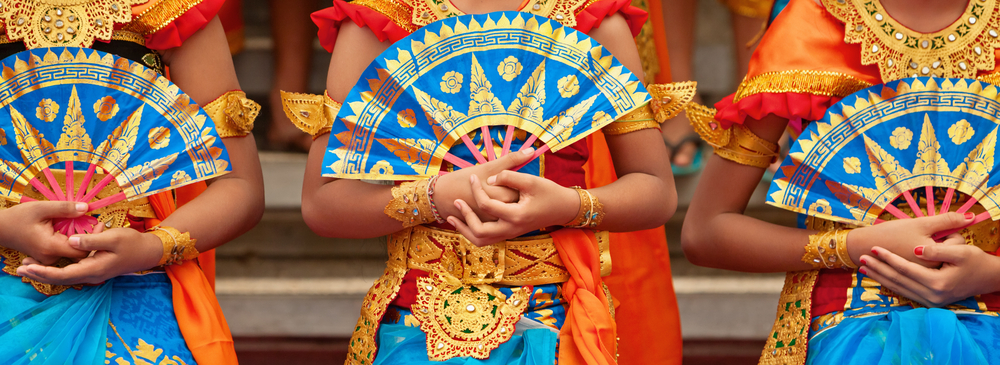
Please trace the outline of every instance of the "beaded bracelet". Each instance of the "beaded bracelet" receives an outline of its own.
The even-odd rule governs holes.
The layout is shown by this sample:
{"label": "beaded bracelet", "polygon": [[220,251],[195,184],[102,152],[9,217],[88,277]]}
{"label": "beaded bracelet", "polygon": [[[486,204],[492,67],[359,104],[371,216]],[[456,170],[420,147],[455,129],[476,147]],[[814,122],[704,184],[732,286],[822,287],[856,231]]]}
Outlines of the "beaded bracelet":
{"label": "beaded bracelet", "polygon": [[817,269],[821,269],[825,268],[830,269],[834,268],[853,269],[859,268],[852,260],[847,249],[847,236],[850,230],[835,230],[831,231],[822,231],[809,236],[809,242],[805,247],[805,253],[802,258],[802,261],[808,263]]}
{"label": "beaded bracelet", "polygon": [[190,237],[188,232],[181,233],[177,229],[167,226],[154,226],[146,232],[153,234],[160,240],[163,245],[163,255],[158,264],[160,266],[167,266],[181,263],[198,257],[199,252],[195,247],[196,240]]}
{"label": "beaded bracelet", "polygon": [[598,201],[597,197],[593,196],[590,192],[580,187],[572,187],[580,195],[581,205],[577,216],[565,226],[573,228],[594,228],[602,222],[605,214],[603,210],[603,205]]}
{"label": "beaded bracelet", "polygon": [[445,222],[443,218],[440,215],[433,198],[435,193],[435,189],[437,180],[439,176],[434,176],[428,180],[426,194],[426,199],[429,204],[431,212],[436,222],[440,224]]}

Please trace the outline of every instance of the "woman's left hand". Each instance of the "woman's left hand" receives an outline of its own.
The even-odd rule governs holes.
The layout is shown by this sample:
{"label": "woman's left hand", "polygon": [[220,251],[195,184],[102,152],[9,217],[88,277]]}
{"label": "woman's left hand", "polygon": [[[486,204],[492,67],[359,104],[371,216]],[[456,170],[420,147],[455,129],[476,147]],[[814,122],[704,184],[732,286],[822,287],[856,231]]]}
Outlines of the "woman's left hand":
{"label": "woman's left hand", "polygon": [[550,180],[527,174],[510,171],[503,171],[487,179],[489,185],[506,187],[518,190],[520,196],[518,202],[508,203],[491,198],[486,192],[477,176],[472,175],[470,180],[476,205],[485,213],[498,218],[495,222],[482,222],[468,204],[460,199],[454,201],[464,218],[464,222],[459,217],[449,216],[446,220],[475,245],[484,246],[517,237],[529,232],[545,227],[563,225],[573,220],[579,211],[580,205],[579,195],[574,189],[561,186]]}
{"label": "woman's left hand", "polygon": [[118,228],[94,234],[80,235],[69,237],[70,247],[85,251],[94,251],[91,255],[75,263],[62,268],[45,266],[30,258],[25,259],[17,270],[17,274],[43,283],[58,285],[97,284],[120,275],[149,269],[157,266],[163,254],[163,244],[155,235],[126,228]]}
{"label": "woman's left hand", "polygon": [[985,252],[975,246],[967,245],[961,235],[956,233],[950,236],[942,243],[916,247],[913,252],[921,259],[944,263],[939,269],[928,268],[907,260],[881,247],[874,247],[872,251],[873,255],[864,255],[861,259],[861,272],[871,277],[886,287],[897,293],[928,307],[941,307],[972,296],[994,292],[1000,289],[1000,258]]}

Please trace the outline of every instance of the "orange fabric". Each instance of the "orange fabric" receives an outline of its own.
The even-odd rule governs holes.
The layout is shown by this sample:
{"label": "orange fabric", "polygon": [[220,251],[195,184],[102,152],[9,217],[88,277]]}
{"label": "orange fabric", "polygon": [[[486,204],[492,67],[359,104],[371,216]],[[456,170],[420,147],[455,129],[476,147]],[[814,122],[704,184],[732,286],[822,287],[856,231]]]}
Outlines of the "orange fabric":
{"label": "orange fabric", "polygon": [[[186,204],[201,194],[207,187],[206,182],[198,182],[173,190],[176,197],[176,206],[180,207]],[[216,262],[215,259],[215,249],[200,253],[198,259],[198,263],[208,280],[213,291],[215,290]]]}
{"label": "orange fabric", "polygon": [[[619,334],[619,361],[623,364],[660,364],[679,365],[682,361],[682,345],[681,326],[675,293],[672,284],[669,252],[663,226],[658,228],[633,232],[612,233],[610,247],[612,259],[612,274],[603,279],[613,296],[621,299],[621,304],[617,307],[615,320],[618,324]],[[587,174],[587,187],[597,187],[609,184],[617,179],[604,135],[598,131],[587,139],[591,154],[590,159],[585,167]],[[651,341],[655,342],[656,346],[650,346]]]}
{"label": "orange fabric", "polygon": [[[188,261],[182,264],[167,266],[166,271],[172,283],[174,312],[181,332],[195,360],[200,364],[237,365],[238,363],[231,334],[213,289],[198,263],[194,261]],[[151,219],[150,226],[156,225],[177,209],[171,192],[165,192],[149,197],[150,202],[158,219]],[[185,194],[179,192],[178,201]],[[183,202],[189,201],[186,197]],[[197,187],[191,189],[198,191]]]}
{"label": "orange fabric", "polygon": [[663,22],[662,11],[662,5],[660,0],[648,0],[647,5],[650,16],[649,20],[652,25],[653,31],[653,36],[659,68],[659,73],[655,75],[654,83],[668,83],[672,82],[672,76],[670,67],[668,50],[667,46],[665,26]]}
{"label": "orange fabric", "polygon": [[609,311],[609,299],[605,294],[600,275],[599,255],[594,231],[568,228],[564,228],[551,233],[559,255],[571,277],[562,287],[564,297],[569,304],[564,324],[559,334],[558,362],[562,365],[617,365],[617,335],[616,324]]}

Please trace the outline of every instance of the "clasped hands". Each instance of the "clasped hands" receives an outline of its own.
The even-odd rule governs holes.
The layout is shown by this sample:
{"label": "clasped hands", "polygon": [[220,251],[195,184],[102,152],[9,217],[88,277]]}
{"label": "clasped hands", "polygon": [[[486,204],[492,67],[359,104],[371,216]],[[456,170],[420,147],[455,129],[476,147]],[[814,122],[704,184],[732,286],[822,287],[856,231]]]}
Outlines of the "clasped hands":
{"label": "clasped hands", "polygon": [[529,162],[535,150],[530,148],[512,152],[496,160],[443,175],[438,179],[434,199],[442,216],[472,243],[480,247],[518,237],[526,233],[546,227],[563,225],[573,220],[579,211],[580,198],[574,189],[561,186],[553,181],[533,175],[512,171],[517,167]]}
{"label": "clasped hands", "polygon": [[895,292],[928,307],[941,307],[972,296],[994,292],[1000,290],[1000,258],[986,252],[975,246],[967,245],[961,233],[954,233],[937,242],[931,238],[935,233],[966,226],[973,222],[974,214],[948,213],[929,217],[891,221],[869,227],[853,230],[848,236],[848,249],[860,267],[859,271]]}
{"label": "clasped hands", "polygon": [[[2,222],[0,228],[6,238],[2,245],[28,255],[17,270],[18,275],[43,283],[59,285],[97,284],[119,275],[148,269],[156,267],[162,254],[162,243],[155,236],[126,228],[110,229],[105,232],[100,224],[93,234],[68,236],[55,232],[53,221],[60,218],[75,218],[84,215],[89,209],[86,203],[58,201],[24,203],[2,211]],[[68,258],[76,262],[62,268],[52,266],[61,258]]]}

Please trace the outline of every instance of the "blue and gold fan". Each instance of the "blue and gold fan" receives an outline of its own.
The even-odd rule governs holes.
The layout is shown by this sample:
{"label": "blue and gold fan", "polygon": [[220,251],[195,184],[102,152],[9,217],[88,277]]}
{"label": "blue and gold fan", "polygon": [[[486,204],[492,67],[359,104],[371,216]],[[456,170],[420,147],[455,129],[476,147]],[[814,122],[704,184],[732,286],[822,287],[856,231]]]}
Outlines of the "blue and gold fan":
{"label": "blue and gold fan", "polygon": [[[864,226],[878,223],[886,219],[901,219],[931,215],[952,211],[963,213],[975,207],[981,211],[974,222],[1000,218],[1000,174],[996,174],[998,161],[994,158],[1000,112],[997,87],[987,83],[966,79],[910,78],[867,88],[845,98],[830,108],[824,118],[805,129],[782,164],[771,186],[767,200],[772,205],[833,221]],[[937,237],[944,236],[953,232],[940,232]]]}
{"label": "blue and gold fan", "polygon": [[[452,17],[428,25],[394,44],[370,65],[347,97],[332,129],[322,172],[327,177],[382,180],[410,180],[430,177],[454,168],[464,168],[540,142],[535,157],[548,150],[556,151],[584,137],[648,102],[650,98],[640,81],[599,44],[584,34],[546,18],[518,12],[499,12],[487,14]],[[539,175],[539,163],[533,160],[522,171]]]}
{"label": "blue and gold fan", "polygon": [[[13,204],[37,200],[33,195],[45,200],[89,202],[91,212],[125,200],[132,200],[224,174],[229,171],[228,157],[211,120],[189,97],[170,81],[138,63],[91,49],[71,48],[51,48],[25,51],[0,61],[0,181],[0,196]],[[88,215],[80,218],[60,220],[55,223],[57,230],[66,234],[91,232],[98,220]]]}

